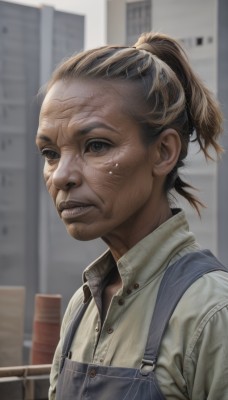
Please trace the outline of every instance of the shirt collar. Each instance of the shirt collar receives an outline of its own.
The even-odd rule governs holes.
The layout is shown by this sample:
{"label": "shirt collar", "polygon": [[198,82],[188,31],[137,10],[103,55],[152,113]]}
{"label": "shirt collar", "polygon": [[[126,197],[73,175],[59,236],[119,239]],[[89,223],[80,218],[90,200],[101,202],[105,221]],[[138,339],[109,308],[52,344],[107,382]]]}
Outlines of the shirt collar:
{"label": "shirt collar", "polygon": [[[197,249],[198,247],[195,241],[194,235],[189,231],[189,227],[184,212],[181,211],[175,214],[155,230],[139,242],[119,259],[117,265],[123,284],[123,292],[132,288],[139,290],[149,282],[163,272],[167,265],[174,262],[178,258],[183,256],[185,252],[191,251],[189,247]],[[109,249],[107,251],[86,268],[83,275],[84,302],[92,294],[90,293],[101,289],[102,283],[104,283],[105,279],[113,267],[113,259]]]}

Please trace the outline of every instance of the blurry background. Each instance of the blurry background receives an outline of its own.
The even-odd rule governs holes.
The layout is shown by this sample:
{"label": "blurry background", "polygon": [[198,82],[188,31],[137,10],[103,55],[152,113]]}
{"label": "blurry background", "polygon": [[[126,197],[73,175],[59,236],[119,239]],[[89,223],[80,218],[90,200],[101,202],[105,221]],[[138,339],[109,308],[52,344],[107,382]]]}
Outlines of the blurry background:
{"label": "blurry background", "polygon": [[[141,32],[153,30],[167,33],[182,41],[194,68],[218,98],[222,105],[225,116],[225,133],[222,143],[226,150],[228,146],[227,132],[228,102],[228,4],[227,0],[73,0],[43,2],[42,7],[37,0],[22,1],[0,1],[0,285],[21,286],[26,287],[25,328],[25,338],[29,339],[31,336],[34,307],[34,297],[36,293],[60,293],[63,297],[62,312],[74,291],[81,285],[81,275],[84,268],[106,248],[101,241],[77,242],[68,236],[47,195],[42,179],[42,163],[34,144],[38,121],[39,107],[38,90],[48,79],[53,68],[65,57],[77,51],[108,43],[133,45]],[[226,265],[228,258],[228,214],[227,210],[228,198],[228,157],[225,153],[221,163],[206,163],[195,147],[191,144],[191,153],[183,172],[187,177],[188,181],[200,190],[198,194],[208,207],[202,211],[202,220],[187,204],[183,204],[188,216],[191,228],[202,246],[211,249]]]}

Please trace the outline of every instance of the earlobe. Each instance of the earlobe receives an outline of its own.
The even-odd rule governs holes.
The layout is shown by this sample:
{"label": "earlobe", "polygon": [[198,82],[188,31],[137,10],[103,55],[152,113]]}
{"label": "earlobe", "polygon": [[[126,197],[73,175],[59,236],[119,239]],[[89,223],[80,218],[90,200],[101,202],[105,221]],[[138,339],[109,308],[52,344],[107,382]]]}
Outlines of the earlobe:
{"label": "earlobe", "polygon": [[178,160],[181,150],[181,141],[179,135],[176,130],[172,129],[173,128],[168,128],[162,132],[155,144],[156,148],[156,158],[153,167],[153,176],[165,176],[169,174],[176,164]]}

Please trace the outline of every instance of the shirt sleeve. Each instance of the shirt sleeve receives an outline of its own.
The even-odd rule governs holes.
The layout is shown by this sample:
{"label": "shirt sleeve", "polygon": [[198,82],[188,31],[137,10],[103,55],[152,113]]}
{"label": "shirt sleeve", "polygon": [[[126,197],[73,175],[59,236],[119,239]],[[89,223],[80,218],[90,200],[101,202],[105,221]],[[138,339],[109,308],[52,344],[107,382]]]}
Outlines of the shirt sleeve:
{"label": "shirt sleeve", "polygon": [[187,352],[185,362],[184,373],[188,389],[189,397],[192,400],[228,400],[228,299],[216,306],[204,317],[195,333]]}

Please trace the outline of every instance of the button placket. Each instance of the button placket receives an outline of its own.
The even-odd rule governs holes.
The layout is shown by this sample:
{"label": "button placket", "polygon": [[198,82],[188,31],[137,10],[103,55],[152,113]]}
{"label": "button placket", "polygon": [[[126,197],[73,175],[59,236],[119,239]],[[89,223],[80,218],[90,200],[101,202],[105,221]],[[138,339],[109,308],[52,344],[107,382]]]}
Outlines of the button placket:
{"label": "button placket", "polygon": [[121,298],[118,300],[118,304],[121,306],[124,305],[125,302],[123,298]]}
{"label": "button placket", "polygon": [[136,282],[133,286],[133,287],[136,291],[139,287],[139,283]]}

